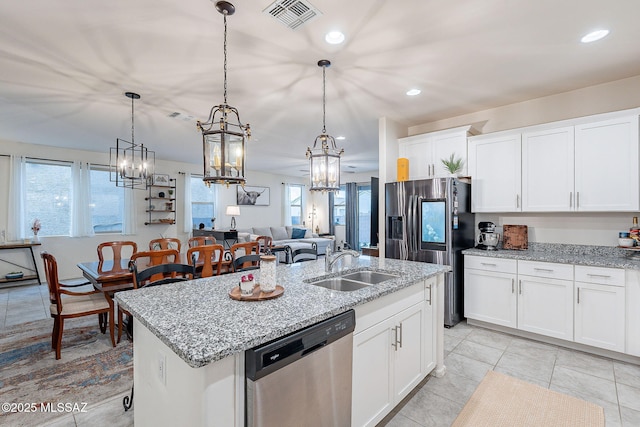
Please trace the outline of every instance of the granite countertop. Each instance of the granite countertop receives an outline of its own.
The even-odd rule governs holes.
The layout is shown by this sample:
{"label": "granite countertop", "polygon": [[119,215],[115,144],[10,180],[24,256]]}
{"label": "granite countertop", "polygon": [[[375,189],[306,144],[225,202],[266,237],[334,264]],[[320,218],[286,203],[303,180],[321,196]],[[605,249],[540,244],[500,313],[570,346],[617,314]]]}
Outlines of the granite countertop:
{"label": "granite countertop", "polygon": [[284,294],[278,298],[262,301],[239,301],[231,299],[228,294],[238,283],[242,272],[149,288],[115,293],[115,300],[168,346],[190,366],[200,367],[311,325],[365,303],[407,287],[420,281],[450,270],[449,266],[364,256],[355,259],[349,271],[368,269],[396,273],[401,277],[351,292],[340,292],[304,283],[303,280],[327,275],[324,270],[324,259],[294,264],[281,264],[277,266],[277,283],[285,288]]}
{"label": "granite countertop", "polygon": [[530,242],[528,250],[507,250],[501,249],[490,251],[472,248],[461,251],[465,255],[471,255],[500,258],[571,264],[589,266],[607,267],[640,270],[640,250],[628,250],[616,247],[604,246],[557,244]]}

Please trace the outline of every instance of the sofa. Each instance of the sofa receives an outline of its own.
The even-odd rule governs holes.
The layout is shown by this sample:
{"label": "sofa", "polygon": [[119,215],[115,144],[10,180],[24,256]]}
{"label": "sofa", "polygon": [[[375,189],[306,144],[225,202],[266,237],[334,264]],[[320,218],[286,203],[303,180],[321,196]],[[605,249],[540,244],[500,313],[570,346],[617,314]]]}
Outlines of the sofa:
{"label": "sofa", "polygon": [[334,250],[334,240],[331,238],[320,237],[307,228],[296,226],[281,226],[277,227],[254,227],[250,229],[243,230],[239,230],[238,235],[239,241],[247,241],[256,240],[257,237],[262,235],[269,236],[273,239],[273,246],[304,246],[299,244],[316,244],[318,255],[322,255],[326,253],[326,249],[330,244]]}

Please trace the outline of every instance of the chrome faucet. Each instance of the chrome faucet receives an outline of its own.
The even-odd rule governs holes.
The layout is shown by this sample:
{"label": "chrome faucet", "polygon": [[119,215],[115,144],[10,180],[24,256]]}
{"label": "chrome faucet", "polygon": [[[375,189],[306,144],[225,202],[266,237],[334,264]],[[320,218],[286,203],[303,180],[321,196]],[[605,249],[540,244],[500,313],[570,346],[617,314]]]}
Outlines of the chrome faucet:
{"label": "chrome faucet", "polygon": [[336,262],[345,256],[349,255],[355,258],[360,256],[360,252],[353,250],[347,250],[339,251],[334,254],[331,248],[331,246],[327,246],[325,254],[325,272],[329,273],[332,272],[333,267]]}

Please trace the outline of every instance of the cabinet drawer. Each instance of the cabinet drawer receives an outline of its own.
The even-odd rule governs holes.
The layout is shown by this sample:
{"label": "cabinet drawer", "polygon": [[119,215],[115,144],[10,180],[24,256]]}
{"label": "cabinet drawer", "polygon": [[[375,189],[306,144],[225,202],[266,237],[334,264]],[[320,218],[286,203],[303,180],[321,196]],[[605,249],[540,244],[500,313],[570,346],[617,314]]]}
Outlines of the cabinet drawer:
{"label": "cabinet drawer", "polygon": [[620,269],[601,267],[575,266],[575,281],[580,282],[601,284],[624,287],[625,285],[625,269]]}
{"label": "cabinet drawer", "polygon": [[517,271],[517,261],[510,259],[504,259],[488,257],[465,255],[465,268],[469,268],[488,271],[511,273],[515,274]]}
{"label": "cabinet drawer", "polygon": [[563,264],[532,261],[518,261],[518,274],[531,276],[552,278],[566,280],[573,280],[574,270],[572,264]]}

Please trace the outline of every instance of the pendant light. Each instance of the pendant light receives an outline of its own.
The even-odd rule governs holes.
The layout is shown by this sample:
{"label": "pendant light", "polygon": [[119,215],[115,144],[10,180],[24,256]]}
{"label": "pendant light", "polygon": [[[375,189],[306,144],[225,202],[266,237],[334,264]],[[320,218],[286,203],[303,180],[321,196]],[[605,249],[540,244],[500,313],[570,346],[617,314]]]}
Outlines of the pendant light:
{"label": "pendant light", "polygon": [[330,60],[320,60],[317,65],[323,69],[323,124],[322,133],[315,138],[313,148],[307,148],[306,156],[309,160],[310,172],[310,191],[339,191],[340,187],[340,157],[345,150],[336,148],[335,138],[326,133],[326,68],[331,65]]}
{"label": "pendant light", "polygon": [[204,181],[208,186],[212,183],[223,184],[245,184],[245,139],[250,139],[250,124],[243,125],[240,120],[238,110],[227,104],[227,16],[235,13],[235,7],[227,1],[218,1],[215,6],[219,13],[223,14],[224,20],[224,100],[223,104],[212,107],[207,122],[202,123],[198,120],[197,127],[203,133]]}
{"label": "pendant light", "polygon": [[110,147],[110,181],[115,182],[116,186],[137,189],[147,189],[149,182],[154,170],[155,164],[155,153],[149,150],[142,144],[136,145],[134,135],[134,101],[141,98],[139,94],[131,92],[126,92],[125,96],[131,99],[131,141],[127,141],[119,138],[116,141],[116,147]]}

